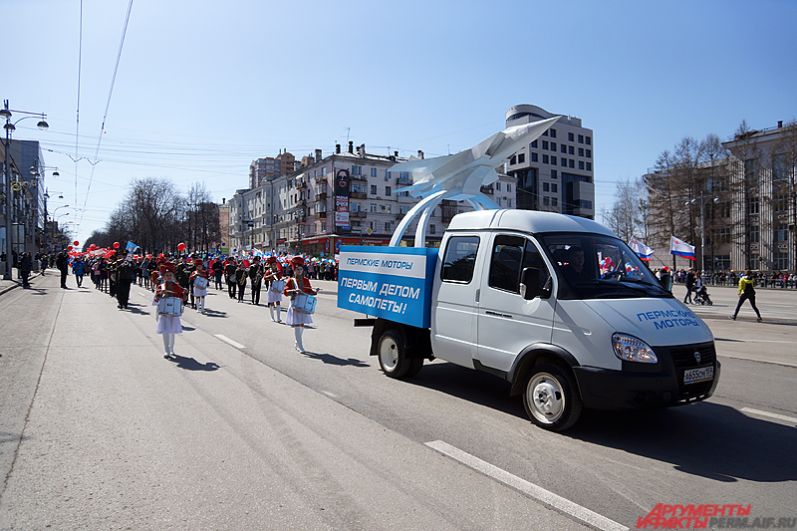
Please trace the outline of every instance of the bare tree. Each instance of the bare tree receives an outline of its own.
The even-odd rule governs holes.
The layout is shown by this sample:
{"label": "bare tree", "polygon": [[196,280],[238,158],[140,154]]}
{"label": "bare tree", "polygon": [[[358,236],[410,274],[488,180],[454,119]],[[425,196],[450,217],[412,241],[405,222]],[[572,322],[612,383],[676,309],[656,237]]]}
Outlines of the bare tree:
{"label": "bare tree", "polygon": [[634,238],[646,238],[647,234],[646,219],[644,208],[647,201],[647,191],[641,179],[627,180],[617,183],[615,201],[610,210],[603,213],[603,220],[620,238],[627,242]]}

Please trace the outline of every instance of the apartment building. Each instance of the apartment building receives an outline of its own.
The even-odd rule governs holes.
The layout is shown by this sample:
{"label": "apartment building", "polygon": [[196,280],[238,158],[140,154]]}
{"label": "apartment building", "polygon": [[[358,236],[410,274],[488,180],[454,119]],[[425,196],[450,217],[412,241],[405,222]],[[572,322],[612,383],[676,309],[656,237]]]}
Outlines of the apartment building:
{"label": "apartment building", "polygon": [[[409,174],[392,172],[391,167],[403,160],[396,151],[390,155],[367,153],[365,143],[356,147],[350,141],[345,151],[337,144],[334,152],[324,157],[320,149],[302,159],[302,167],[291,174],[272,179],[251,190],[238,190],[230,203],[231,246],[238,249],[251,246],[262,249],[297,250],[313,254],[335,254],[341,245],[356,244],[374,245],[387,244],[397,224],[418,200],[398,189],[413,184]],[[439,241],[453,214],[470,209],[461,203],[445,202],[435,210],[430,222],[428,238],[432,242]],[[514,209],[516,192],[513,179],[504,174],[499,181],[483,190],[502,207]],[[423,157],[423,152],[419,151],[416,156]],[[413,226],[407,234],[414,234]]]}

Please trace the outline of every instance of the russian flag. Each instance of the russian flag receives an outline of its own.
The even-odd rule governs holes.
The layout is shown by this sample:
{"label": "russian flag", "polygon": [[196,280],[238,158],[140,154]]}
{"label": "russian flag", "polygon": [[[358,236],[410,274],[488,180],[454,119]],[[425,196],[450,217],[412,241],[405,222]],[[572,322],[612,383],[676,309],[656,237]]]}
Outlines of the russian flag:
{"label": "russian flag", "polygon": [[650,260],[652,255],[654,254],[654,249],[653,249],[633,237],[629,242],[629,247],[643,260]]}
{"label": "russian flag", "polygon": [[671,236],[671,247],[670,251],[672,255],[679,256],[691,260],[696,260],[695,253],[695,247],[678,238]]}

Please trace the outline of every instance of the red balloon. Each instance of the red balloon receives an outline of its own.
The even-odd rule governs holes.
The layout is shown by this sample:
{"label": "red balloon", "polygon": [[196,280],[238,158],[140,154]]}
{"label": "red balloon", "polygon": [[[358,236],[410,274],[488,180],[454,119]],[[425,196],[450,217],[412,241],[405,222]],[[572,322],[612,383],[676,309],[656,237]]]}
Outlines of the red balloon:
{"label": "red balloon", "polygon": [[68,251],[72,251],[73,250],[73,246],[72,245],[68,245],[67,248]]}
{"label": "red balloon", "polygon": [[186,244],[181,242],[182,243],[178,243],[177,247],[178,251],[185,251],[186,247]]}
{"label": "red balloon", "polygon": [[120,243],[119,242],[115,242],[114,241],[113,246],[114,249],[118,249],[120,247]]}
{"label": "red balloon", "polygon": [[79,246],[79,241],[75,240],[73,243],[73,244],[75,247]]}

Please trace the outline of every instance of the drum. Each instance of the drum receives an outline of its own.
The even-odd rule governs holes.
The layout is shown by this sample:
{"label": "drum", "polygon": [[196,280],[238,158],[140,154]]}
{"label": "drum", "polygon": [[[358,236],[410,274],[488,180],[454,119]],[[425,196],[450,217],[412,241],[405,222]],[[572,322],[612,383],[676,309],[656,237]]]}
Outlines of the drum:
{"label": "drum", "polygon": [[208,284],[208,279],[200,276],[196,276],[194,280],[194,286],[200,289],[204,289],[207,288]]}
{"label": "drum", "polygon": [[180,316],[182,313],[182,300],[178,297],[168,297],[159,299],[157,306],[158,315],[173,316]]}
{"label": "drum", "polygon": [[272,281],[270,288],[271,291],[282,293],[285,287],[285,280],[283,279],[280,279]]}
{"label": "drum", "polygon": [[317,300],[316,296],[304,294],[298,294],[293,301],[292,307],[293,305],[294,310],[309,314],[313,314],[316,308]]}

